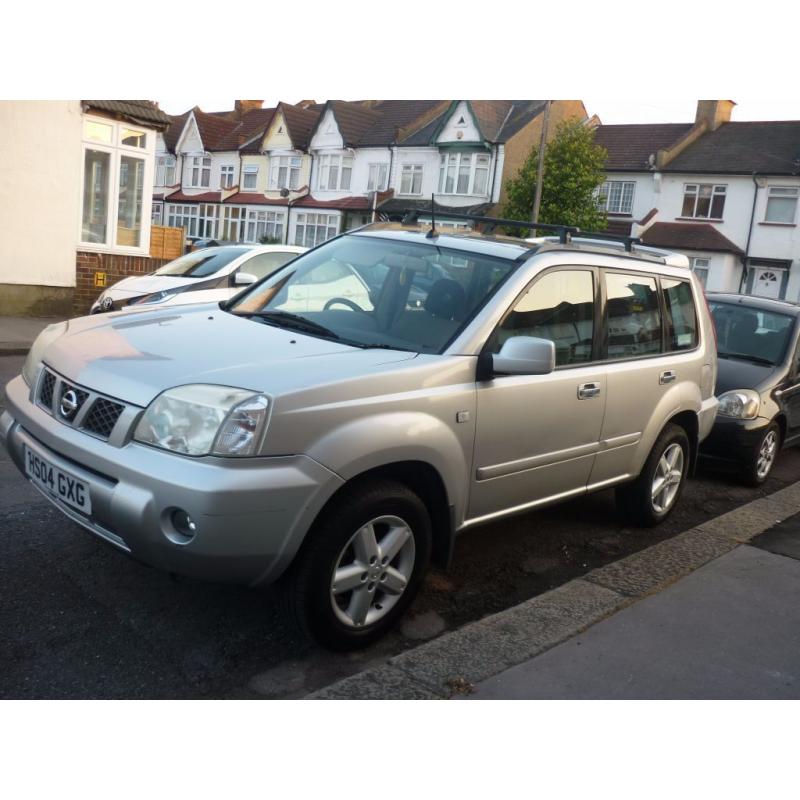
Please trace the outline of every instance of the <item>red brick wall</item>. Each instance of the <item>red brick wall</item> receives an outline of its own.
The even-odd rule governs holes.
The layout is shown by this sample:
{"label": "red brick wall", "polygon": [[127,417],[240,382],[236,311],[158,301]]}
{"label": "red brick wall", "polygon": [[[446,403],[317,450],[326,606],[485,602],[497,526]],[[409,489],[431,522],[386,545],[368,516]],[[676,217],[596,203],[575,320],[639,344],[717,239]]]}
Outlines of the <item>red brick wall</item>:
{"label": "red brick wall", "polygon": [[[130,275],[142,275],[155,271],[167,261],[146,256],[129,256],[113,254],[78,251],[76,258],[76,285],[74,295],[73,309],[76,316],[85,315],[101,292],[123,278]],[[95,273],[105,273],[106,281],[105,286],[97,286],[95,282]]]}

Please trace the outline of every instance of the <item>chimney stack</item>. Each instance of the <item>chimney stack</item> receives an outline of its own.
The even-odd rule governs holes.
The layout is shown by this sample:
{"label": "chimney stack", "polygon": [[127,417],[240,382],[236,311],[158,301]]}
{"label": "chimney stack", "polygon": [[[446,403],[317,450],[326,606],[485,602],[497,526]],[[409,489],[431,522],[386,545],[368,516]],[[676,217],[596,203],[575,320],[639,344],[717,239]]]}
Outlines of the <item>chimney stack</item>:
{"label": "chimney stack", "polygon": [[695,123],[697,125],[705,121],[708,131],[714,131],[726,123],[730,121],[733,108],[736,104],[730,100],[698,100]]}
{"label": "chimney stack", "polygon": [[241,119],[244,114],[255,109],[261,109],[263,105],[264,100],[235,100],[235,119]]}

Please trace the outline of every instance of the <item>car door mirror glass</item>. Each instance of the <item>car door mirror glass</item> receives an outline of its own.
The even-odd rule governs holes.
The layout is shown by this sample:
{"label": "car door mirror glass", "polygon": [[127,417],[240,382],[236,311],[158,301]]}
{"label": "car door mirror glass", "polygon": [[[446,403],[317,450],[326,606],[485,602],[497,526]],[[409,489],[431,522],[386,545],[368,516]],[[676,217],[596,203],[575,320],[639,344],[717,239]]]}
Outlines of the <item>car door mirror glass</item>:
{"label": "car door mirror glass", "polygon": [[245,286],[253,284],[257,281],[257,277],[251,273],[239,271],[235,274],[234,279],[234,284],[238,286]]}
{"label": "car door mirror glass", "polygon": [[493,355],[492,359],[493,373],[504,375],[534,375],[551,373],[555,368],[555,346],[553,341],[536,337],[522,336],[515,336],[506,340],[498,354]]}

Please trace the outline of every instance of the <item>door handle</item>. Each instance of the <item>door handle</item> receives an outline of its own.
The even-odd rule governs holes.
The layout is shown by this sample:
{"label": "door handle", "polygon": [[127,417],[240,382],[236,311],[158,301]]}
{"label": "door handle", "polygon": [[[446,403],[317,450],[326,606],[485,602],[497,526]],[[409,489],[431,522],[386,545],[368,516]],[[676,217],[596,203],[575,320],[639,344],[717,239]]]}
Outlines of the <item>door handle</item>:
{"label": "door handle", "polygon": [[661,373],[659,377],[659,382],[662,386],[673,382],[676,380],[677,376],[675,372],[671,370],[668,370]]}
{"label": "door handle", "polygon": [[599,396],[601,391],[599,383],[586,383],[578,386],[577,394],[579,399],[590,399]]}

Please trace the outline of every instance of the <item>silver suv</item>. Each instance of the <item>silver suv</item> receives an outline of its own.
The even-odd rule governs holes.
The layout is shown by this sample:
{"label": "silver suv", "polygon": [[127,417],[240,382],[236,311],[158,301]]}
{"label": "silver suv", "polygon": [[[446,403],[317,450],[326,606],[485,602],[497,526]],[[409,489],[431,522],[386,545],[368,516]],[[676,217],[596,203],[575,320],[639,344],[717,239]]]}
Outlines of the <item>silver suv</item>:
{"label": "silver suv", "polygon": [[21,375],[9,383],[0,436],[19,469],[69,518],[134,557],[168,571],[259,586],[281,579],[285,602],[309,633],[332,649],[362,646],[382,635],[411,604],[430,559],[447,565],[457,533],[488,521],[615,485],[621,510],[636,524],[655,525],[671,512],[716,414],[713,326],[699,286],[682,256],[642,247],[574,238],[526,240],[410,224],[377,224],[337,237],[302,256],[226,303],[85,317],[48,328],[35,342]]}

